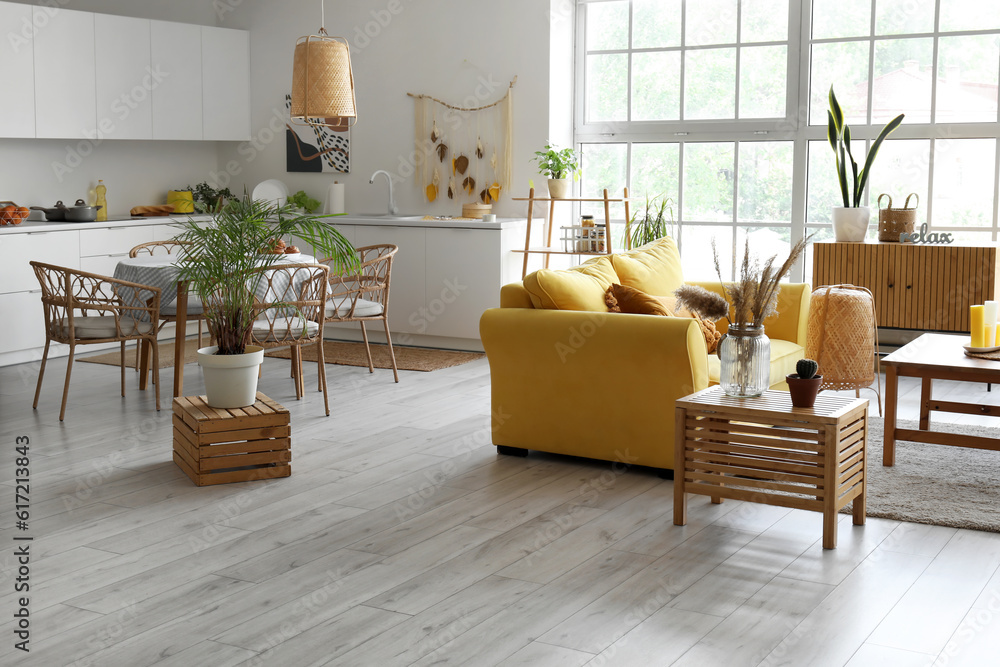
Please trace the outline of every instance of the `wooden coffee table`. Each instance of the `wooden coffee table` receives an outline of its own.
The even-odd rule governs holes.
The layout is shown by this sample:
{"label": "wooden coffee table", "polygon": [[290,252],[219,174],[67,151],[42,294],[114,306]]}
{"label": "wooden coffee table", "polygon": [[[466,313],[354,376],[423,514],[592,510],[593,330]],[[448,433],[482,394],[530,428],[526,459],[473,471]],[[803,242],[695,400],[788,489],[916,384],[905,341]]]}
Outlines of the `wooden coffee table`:
{"label": "wooden coffee table", "polygon": [[674,524],[686,525],[686,493],[709,495],[716,504],[727,498],[821,512],[823,516],[823,548],[836,548],[838,511],[853,501],[853,524],[865,524],[866,474],[867,400],[819,395],[813,408],[794,408],[786,391],[766,391],[761,397],[741,399],[727,396],[716,386],[677,400],[675,424]]}
{"label": "wooden coffee table", "polygon": [[[886,374],[886,397],[883,451],[883,466],[894,466],[896,439],[931,444],[967,447],[1000,451],[1000,440],[986,437],[929,431],[930,412],[934,411],[982,415],[1000,416],[1000,408],[989,405],[936,400],[932,398],[932,382],[936,379],[986,383],[1000,383],[1000,361],[966,357],[962,346],[969,343],[968,336],[926,333],[882,359]],[[899,376],[921,378],[919,430],[897,428],[896,421]]]}

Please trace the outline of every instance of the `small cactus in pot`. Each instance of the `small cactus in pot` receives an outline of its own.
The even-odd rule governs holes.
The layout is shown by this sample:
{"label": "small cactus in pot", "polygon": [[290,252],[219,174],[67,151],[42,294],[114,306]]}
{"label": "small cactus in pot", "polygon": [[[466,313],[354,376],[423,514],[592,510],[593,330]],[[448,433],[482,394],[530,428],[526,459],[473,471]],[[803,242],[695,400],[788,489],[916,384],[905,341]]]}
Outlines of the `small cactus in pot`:
{"label": "small cactus in pot", "polygon": [[814,406],[816,396],[822,387],[822,376],[818,374],[818,363],[811,359],[800,359],[796,364],[796,373],[787,375],[786,379],[791,397],[791,401],[794,407],[810,408]]}

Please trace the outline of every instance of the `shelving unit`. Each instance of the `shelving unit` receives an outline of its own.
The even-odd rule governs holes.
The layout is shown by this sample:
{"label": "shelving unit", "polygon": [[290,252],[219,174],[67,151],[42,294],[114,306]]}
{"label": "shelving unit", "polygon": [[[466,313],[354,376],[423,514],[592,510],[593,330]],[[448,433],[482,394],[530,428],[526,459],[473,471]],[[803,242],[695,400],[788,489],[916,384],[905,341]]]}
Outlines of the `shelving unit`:
{"label": "shelving unit", "polygon": [[[527,275],[529,257],[533,254],[540,254],[545,256],[544,267],[548,268],[550,255],[557,255],[599,256],[612,253],[612,237],[610,225],[610,203],[624,202],[626,221],[630,220],[628,188],[624,189],[623,199],[611,199],[606,188],[603,192],[603,198],[565,198],[561,199],[545,198],[535,198],[534,193],[534,188],[530,188],[528,198],[512,198],[513,201],[528,201],[527,224],[524,249],[513,251],[524,254],[522,269],[522,279]],[[605,215],[605,252],[569,251],[552,247],[553,218],[556,202],[603,202]],[[535,202],[549,202],[549,209],[547,223],[546,246],[533,248],[530,246],[534,206]]]}

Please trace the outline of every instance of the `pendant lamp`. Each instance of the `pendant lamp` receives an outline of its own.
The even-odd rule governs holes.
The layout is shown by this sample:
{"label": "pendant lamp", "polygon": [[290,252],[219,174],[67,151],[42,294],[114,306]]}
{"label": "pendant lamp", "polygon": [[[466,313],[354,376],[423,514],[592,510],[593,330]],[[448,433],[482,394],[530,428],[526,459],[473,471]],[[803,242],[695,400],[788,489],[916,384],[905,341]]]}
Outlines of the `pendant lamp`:
{"label": "pendant lamp", "polygon": [[325,8],[321,0],[321,28],[317,34],[299,38],[295,45],[290,113],[292,123],[342,130],[353,124],[357,118],[353,76],[348,41],[341,37],[332,37],[325,31]]}

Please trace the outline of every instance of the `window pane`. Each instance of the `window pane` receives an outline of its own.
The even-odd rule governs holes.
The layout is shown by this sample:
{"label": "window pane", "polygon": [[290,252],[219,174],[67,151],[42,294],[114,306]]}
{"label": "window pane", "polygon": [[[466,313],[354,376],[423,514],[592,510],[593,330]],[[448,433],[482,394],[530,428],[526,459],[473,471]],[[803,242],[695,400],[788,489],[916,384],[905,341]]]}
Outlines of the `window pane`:
{"label": "window pane", "polygon": [[776,256],[776,262],[780,265],[788,257],[791,247],[791,226],[766,227],[754,226],[738,226],[736,232],[736,256],[741,263],[745,249],[748,244],[751,259],[755,259],[763,265],[768,259]]}
{"label": "window pane", "polygon": [[876,5],[876,34],[883,35],[929,32],[933,32],[935,5],[935,0],[877,0]]}
{"label": "window pane", "polygon": [[788,0],[742,0],[740,42],[784,41],[788,40]]}
{"label": "window pane", "polygon": [[934,165],[934,192],[931,226],[936,227],[961,226],[966,227],[992,226],[995,176],[996,139],[962,139],[958,140],[939,140],[935,142]]}
{"label": "window pane", "polygon": [[[930,147],[930,140],[885,140],[879,151],[869,181],[869,200],[872,208],[878,207],[879,194],[886,193],[892,198],[892,208],[903,208],[910,193],[916,193],[919,198],[910,199],[910,207],[917,206],[917,218],[920,223],[927,221],[927,199]],[[883,198],[883,207],[889,206],[888,200]]]}
{"label": "window pane", "polygon": [[997,111],[998,63],[1000,59],[1000,36],[995,35],[943,37],[939,39],[939,55],[936,122],[997,122]]}
{"label": "window pane", "polygon": [[723,143],[689,143],[685,145],[683,172],[684,176],[682,218],[687,221],[731,221],[733,213],[734,157],[734,145],[728,142]]}
{"label": "window pane", "polygon": [[831,85],[836,84],[835,91],[848,123],[859,123],[863,124],[867,122],[867,105],[869,41],[825,44],[817,44],[812,47],[812,62],[810,123],[814,125],[827,125],[828,95]]}
{"label": "window pane", "polygon": [[843,200],[837,177],[835,156],[828,141],[809,141],[808,151],[809,155],[809,165],[807,177],[807,223],[813,223],[832,224],[832,207],[843,206]]}
{"label": "window pane", "polygon": [[617,49],[627,49],[629,32],[629,2],[623,1],[586,4],[586,47],[588,51]]}
{"label": "window pane", "polygon": [[681,54],[679,50],[669,52],[641,53],[633,53],[632,90],[632,120],[678,120],[680,116],[680,76]]}
{"label": "window pane", "polygon": [[632,145],[630,196],[639,200],[630,203],[633,213],[643,207],[645,198],[666,197],[672,200],[675,220],[677,211],[679,174],[679,143],[637,143]]}
{"label": "window pane", "polygon": [[701,226],[683,225],[680,230],[680,251],[683,277],[686,282],[695,281],[718,281],[711,241],[716,240],[722,279],[728,281],[733,279],[733,231],[731,226]]}
{"label": "window pane", "polygon": [[735,48],[689,51],[685,53],[685,94],[684,119],[733,119],[735,114],[736,52]]}
{"label": "window pane", "polygon": [[981,0],[941,0],[940,19],[940,30],[944,31],[965,30],[979,30],[1000,28],[1000,5],[995,2],[985,2]]}
{"label": "window pane", "polygon": [[741,142],[739,153],[739,177],[738,220],[745,222],[791,222],[791,207],[793,160],[793,146],[791,142]]}
{"label": "window pane", "polygon": [[740,56],[740,118],[785,118],[787,50],[787,46],[743,47]]}
{"label": "window pane", "polygon": [[[623,143],[606,144],[585,144],[581,145],[582,161],[581,193],[584,198],[603,198],[603,189],[608,189],[610,198],[621,199],[626,185],[627,159],[627,145]],[[581,212],[594,215],[597,222],[604,222],[604,203],[586,202],[581,205]],[[613,219],[624,219],[624,207],[622,203],[611,204],[611,214]]]}
{"label": "window pane", "polygon": [[685,42],[686,46],[701,46],[717,44],[734,44],[737,39],[737,0],[699,0],[686,3],[686,21]]}
{"label": "window pane", "polygon": [[882,40],[875,42],[872,105],[872,124],[883,124],[901,113],[905,113],[907,123],[930,123],[931,81],[931,64],[933,60],[933,40],[929,38],[919,39],[906,39]]}
{"label": "window pane", "polygon": [[681,45],[681,30],[682,0],[633,0],[633,48],[651,48],[674,47]]}
{"label": "window pane", "polygon": [[624,54],[587,55],[586,86],[586,116],[588,122],[603,121],[622,121],[627,119],[627,104],[628,56]]}
{"label": "window pane", "polygon": [[866,36],[870,35],[871,0],[814,0],[813,7],[813,28],[812,33],[814,39]]}

